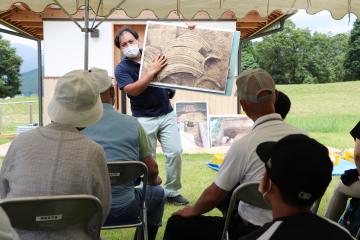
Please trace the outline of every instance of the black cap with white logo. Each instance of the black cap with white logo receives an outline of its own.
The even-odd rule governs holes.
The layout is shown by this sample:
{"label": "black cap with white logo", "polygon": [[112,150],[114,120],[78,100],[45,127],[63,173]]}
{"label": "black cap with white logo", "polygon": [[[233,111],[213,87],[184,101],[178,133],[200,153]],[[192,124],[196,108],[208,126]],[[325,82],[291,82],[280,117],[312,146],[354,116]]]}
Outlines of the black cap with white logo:
{"label": "black cap with white logo", "polygon": [[329,157],[328,149],[314,139],[302,134],[288,135],[277,142],[265,142],[258,145],[256,151],[261,160],[265,163],[266,170],[271,180],[277,185],[281,192],[284,192],[295,201],[303,205],[310,204],[322,196],[331,180],[333,165]]}

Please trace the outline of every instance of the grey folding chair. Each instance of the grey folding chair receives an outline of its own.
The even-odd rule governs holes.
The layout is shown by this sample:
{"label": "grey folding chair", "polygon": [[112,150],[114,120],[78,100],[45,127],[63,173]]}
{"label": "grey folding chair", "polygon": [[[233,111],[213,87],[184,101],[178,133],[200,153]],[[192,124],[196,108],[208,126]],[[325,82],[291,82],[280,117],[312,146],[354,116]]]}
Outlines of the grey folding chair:
{"label": "grey folding chair", "polygon": [[317,214],[318,209],[320,205],[322,197],[319,198],[319,199],[314,202],[311,208],[311,212],[315,214]]}
{"label": "grey folding chair", "polygon": [[144,236],[143,240],[148,240],[147,222],[147,218],[145,200],[147,186],[148,172],[147,166],[143,162],[137,161],[129,161],[121,160],[119,161],[111,161],[107,163],[108,168],[110,177],[111,186],[124,184],[138,180],[139,178],[141,179],[143,192],[141,202],[141,209],[139,218],[133,223],[128,223],[113,225],[107,225],[102,227],[102,230],[112,229],[119,228],[128,228],[137,227],[137,239],[140,240],[142,235]]}
{"label": "grey folding chair", "polygon": [[19,198],[10,198],[1,200],[0,205],[7,214],[13,227],[17,229],[32,231],[53,231],[65,229],[67,227],[79,224],[83,224],[85,233],[94,240],[100,240],[100,230],[102,222],[102,207],[98,198],[90,195],[59,195],[57,196],[23,197]]}
{"label": "grey folding chair", "polygon": [[241,201],[254,206],[264,209],[271,210],[271,205],[267,202],[264,200],[262,195],[258,190],[259,182],[255,181],[251,181],[251,182],[244,183],[239,185],[232,193],[227,212],[226,213],[224,226],[221,239],[222,240],[228,239],[228,228],[230,223],[230,219],[233,211],[235,207],[236,202]]}
{"label": "grey folding chair", "polygon": [[359,228],[355,237],[355,239],[360,240],[360,228]]}

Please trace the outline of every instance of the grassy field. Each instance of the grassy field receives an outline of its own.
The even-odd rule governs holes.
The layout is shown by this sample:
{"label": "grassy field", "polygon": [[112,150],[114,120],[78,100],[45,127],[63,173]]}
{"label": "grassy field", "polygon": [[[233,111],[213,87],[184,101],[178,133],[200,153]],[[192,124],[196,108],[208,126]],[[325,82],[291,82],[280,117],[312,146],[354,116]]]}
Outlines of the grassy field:
{"label": "grassy field", "polygon": [[277,87],[286,93],[290,98],[292,102],[292,107],[286,121],[309,132],[311,136],[326,145],[336,147],[341,149],[353,147],[353,140],[348,133],[352,128],[360,119],[360,109],[358,105],[360,102],[360,81],[352,82],[335,83],[312,85],[281,85]]}
{"label": "grassy field", "polygon": [[32,97],[19,97],[8,99],[0,99],[0,115],[2,124],[0,130],[1,134],[12,134],[16,133],[16,127],[20,125],[26,125],[30,123],[30,114],[32,117],[32,123],[38,123],[38,99],[36,95]]}
{"label": "grassy field", "polygon": [[[343,149],[353,147],[353,140],[348,133],[354,125],[360,120],[360,108],[357,107],[360,102],[360,81],[352,82],[312,85],[290,85],[278,86],[278,88],[288,94],[292,102],[292,107],[290,112],[286,121],[309,132],[311,136],[326,145]],[[183,186],[181,193],[188,198],[193,204],[203,189],[214,180],[216,173],[205,165],[212,160],[212,155],[208,154],[184,154],[183,159],[182,182]],[[114,230],[102,231],[102,236],[109,240],[122,239],[132,239],[134,230],[130,229]],[[339,177],[334,177],[332,182],[322,200],[319,210],[319,214],[323,215],[336,183],[339,181]],[[163,218],[164,226],[160,228],[157,239],[162,239],[163,234],[166,222],[170,215],[180,207],[170,205],[166,205]],[[158,159],[161,176],[165,180],[164,172],[165,168],[164,163],[164,157],[159,154]],[[214,210],[208,215],[219,215],[220,211]]]}

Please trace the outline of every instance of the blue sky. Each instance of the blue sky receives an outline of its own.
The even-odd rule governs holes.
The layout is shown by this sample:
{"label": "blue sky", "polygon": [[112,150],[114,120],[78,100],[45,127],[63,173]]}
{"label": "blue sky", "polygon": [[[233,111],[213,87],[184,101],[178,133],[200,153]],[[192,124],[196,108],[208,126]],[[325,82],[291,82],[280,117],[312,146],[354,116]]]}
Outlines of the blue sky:
{"label": "blue sky", "polygon": [[[350,20],[347,14],[343,19],[339,20],[334,20],[328,11],[322,11],[314,15],[310,15],[306,14],[305,10],[300,10],[290,18],[296,25],[297,27],[302,28],[308,28],[312,31],[314,31],[325,33],[329,33],[334,34],[347,32],[351,31],[353,23],[356,19],[355,15],[351,15]],[[20,43],[25,44],[31,46],[35,48],[36,46],[36,42],[29,40],[24,39],[6,34],[2,34],[4,38],[9,40],[13,43]]]}

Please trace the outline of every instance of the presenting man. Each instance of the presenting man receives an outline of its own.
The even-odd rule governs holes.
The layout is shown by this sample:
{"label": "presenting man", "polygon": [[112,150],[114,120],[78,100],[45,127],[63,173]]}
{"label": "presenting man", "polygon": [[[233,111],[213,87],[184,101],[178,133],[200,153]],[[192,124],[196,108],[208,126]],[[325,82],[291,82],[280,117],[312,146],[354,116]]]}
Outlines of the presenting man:
{"label": "presenting man", "polygon": [[173,110],[169,100],[175,94],[172,90],[149,86],[149,84],[160,70],[161,71],[167,64],[166,56],[159,56],[154,59],[147,72],[139,80],[139,75],[141,56],[142,52],[138,45],[138,32],[128,27],[120,29],[116,35],[115,40],[115,44],[121,51],[124,57],[120,63],[116,66],[115,75],[120,89],[125,91],[130,99],[131,105],[131,109],[133,116],[137,118],[148,134],[152,150],[152,155],[155,160],[157,140],[161,143],[162,149],[166,158],[166,181],[164,185],[168,203],[179,205],[185,205],[190,202],[178,192],[181,187],[181,156],[182,148],[181,148],[179,131],[176,122],[176,115]]}

